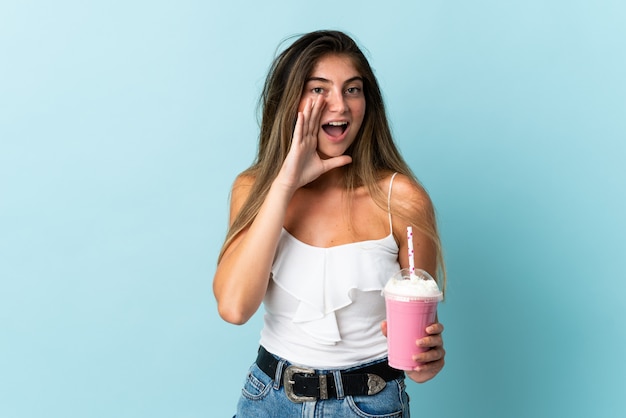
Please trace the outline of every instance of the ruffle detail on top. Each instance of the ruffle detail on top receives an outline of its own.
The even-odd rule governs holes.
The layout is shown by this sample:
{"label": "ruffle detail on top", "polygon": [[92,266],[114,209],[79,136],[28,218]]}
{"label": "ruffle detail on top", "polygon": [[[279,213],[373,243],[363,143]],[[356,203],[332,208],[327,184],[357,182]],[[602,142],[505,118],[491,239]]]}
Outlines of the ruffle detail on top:
{"label": "ruffle detail on top", "polygon": [[352,303],[351,293],[354,289],[361,291],[381,291],[390,276],[399,270],[397,259],[398,247],[392,235],[378,240],[369,240],[326,248],[312,246],[299,241],[283,228],[272,270],[274,283],[296,299],[297,305],[292,321],[319,344],[333,345],[342,340],[337,321],[336,312]]}

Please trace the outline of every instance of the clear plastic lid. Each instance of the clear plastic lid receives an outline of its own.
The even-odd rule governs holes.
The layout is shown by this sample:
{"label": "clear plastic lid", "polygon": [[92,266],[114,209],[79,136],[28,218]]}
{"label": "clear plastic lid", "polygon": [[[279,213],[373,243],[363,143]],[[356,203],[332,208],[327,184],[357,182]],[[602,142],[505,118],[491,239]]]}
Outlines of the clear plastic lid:
{"label": "clear plastic lid", "polygon": [[440,302],[443,298],[443,294],[439,289],[437,284],[433,277],[426,271],[419,269],[415,269],[412,275],[408,269],[402,269],[393,275],[385,286],[382,293],[387,298],[397,300],[416,301],[414,300],[427,301],[433,301]]}

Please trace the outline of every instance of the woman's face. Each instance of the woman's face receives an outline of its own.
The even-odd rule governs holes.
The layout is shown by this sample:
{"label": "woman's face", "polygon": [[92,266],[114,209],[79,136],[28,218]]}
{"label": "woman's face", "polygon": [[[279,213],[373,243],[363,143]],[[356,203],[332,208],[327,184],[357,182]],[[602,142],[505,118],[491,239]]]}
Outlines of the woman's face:
{"label": "woman's face", "polygon": [[317,62],[310,76],[306,81],[299,105],[298,110],[302,111],[310,98],[315,101],[324,100],[325,105],[320,118],[320,129],[318,135],[318,145],[317,150],[322,158],[335,157],[343,154],[354,141],[359,131],[364,118],[366,103],[363,88],[363,79],[348,56],[331,54],[323,57]]}

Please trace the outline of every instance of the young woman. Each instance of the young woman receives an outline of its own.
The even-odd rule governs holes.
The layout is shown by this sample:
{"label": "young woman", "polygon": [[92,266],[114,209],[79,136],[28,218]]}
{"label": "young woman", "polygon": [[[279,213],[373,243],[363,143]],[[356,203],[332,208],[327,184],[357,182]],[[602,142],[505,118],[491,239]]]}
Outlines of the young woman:
{"label": "young woman", "polygon": [[[221,318],[233,324],[244,324],[263,303],[266,311],[257,360],[250,369],[238,407],[238,416],[296,417],[409,416],[408,399],[404,389],[405,373],[389,367],[386,360],[385,304],[380,292],[390,275],[408,266],[406,227],[412,225],[416,267],[423,268],[445,285],[440,244],[431,200],[400,155],[392,139],[378,83],[366,58],[352,39],[338,31],[317,31],[300,37],[274,60],[262,93],[262,120],[258,153],[255,163],[235,179],[231,194],[230,227],[219,258],[213,286]],[[428,336],[415,343],[429,349],[414,358],[424,364],[405,374],[419,383],[433,378],[444,366],[443,326],[437,322],[426,328]]]}

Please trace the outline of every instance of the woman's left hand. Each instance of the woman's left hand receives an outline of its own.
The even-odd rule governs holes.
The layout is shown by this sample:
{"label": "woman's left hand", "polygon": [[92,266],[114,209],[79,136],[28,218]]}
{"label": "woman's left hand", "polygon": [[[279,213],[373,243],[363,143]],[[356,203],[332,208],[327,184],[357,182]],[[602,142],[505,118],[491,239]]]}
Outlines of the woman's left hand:
{"label": "woman's left hand", "polygon": [[[443,342],[442,333],[444,328],[442,324],[438,323],[430,324],[426,329],[427,336],[416,341],[417,346],[427,349],[427,351],[414,355],[413,359],[418,363],[422,363],[414,369],[406,372],[407,376],[414,381],[418,383],[423,383],[435,377],[441,371],[444,366],[445,351],[443,347]],[[383,320],[381,327],[383,334],[387,337],[387,322]]]}

